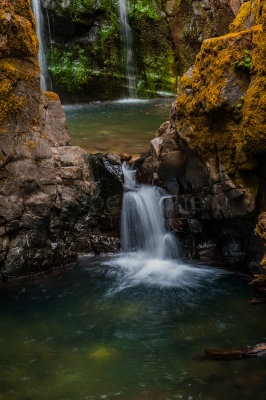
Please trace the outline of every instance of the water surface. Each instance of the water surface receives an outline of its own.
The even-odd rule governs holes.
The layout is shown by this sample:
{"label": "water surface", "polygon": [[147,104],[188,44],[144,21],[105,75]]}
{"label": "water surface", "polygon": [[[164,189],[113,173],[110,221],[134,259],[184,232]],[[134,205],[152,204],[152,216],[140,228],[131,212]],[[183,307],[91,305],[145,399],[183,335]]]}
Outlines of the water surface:
{"label": "water surface", "polygon": [[45,400],[49,399],[64,400],[172,400],[176,399],[233,400],[264,400],[266,388],[266,359],[254,359],[226,362],[196,361],[191,357],[206,348],[222,348],[246,346],[266,341],[265,320],[265,306],[253,307],[249,304],[250,296],[246,277],[224,273],[219,269],[203,268],[169,260],[170,265],[156,265],[162,261],[150,258],[148,267],[142,263],[145,257],[127,255],[82,258],[75,269],[25,284],[21,283],[12,287],[1,288],[0,375],[0,399],[17,400]]}
{"label": "water surface", "polygon": [[68,105],[63,106],[67,118],[68,126],[73,145],[77,145],[91,153],[99,152],[106,153],[110,152],[119,154],[120,153],[138,154],[147,150],[149,146],[149,141],[153,138],[156,131],[162,123],[169,119],[170,106],[172,99],[141,100],[134,99],[104,102],[94,102],[86,104]]}

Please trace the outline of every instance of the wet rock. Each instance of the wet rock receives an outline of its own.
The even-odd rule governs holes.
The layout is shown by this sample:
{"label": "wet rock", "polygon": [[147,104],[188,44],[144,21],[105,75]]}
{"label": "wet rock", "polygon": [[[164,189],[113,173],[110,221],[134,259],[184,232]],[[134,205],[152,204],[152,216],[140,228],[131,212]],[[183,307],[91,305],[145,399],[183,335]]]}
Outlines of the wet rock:
{"label": "wet rock", "polygon": [[120,155],[121,162],[126,161],[130,161],[132,157],[130,154],[123,153],[121,154]]}
{"label": "wet rock", "polygon": [[[229,26],[235,17],[229,1],[217,0],[209,0],[201,1],[189,0],[180,2],[176,5],[175,12],[171,12],[170,24],[176,55],[178,59],[178,74],[183,73],[194,64],[196,56],[200,50],[201,43],[206,39],[223,35],[229,32]],[[169,10],[171,9],[172,2],[167,3]],[[238,6],[235,4],[231,6],[236,10]]]}
{"label": "wet rock", "polygon": [[136,154],[132,155],[132,157],[129,162],[129,165],[133,165],[134,164],[140,159],[141,155],[139,154]]}

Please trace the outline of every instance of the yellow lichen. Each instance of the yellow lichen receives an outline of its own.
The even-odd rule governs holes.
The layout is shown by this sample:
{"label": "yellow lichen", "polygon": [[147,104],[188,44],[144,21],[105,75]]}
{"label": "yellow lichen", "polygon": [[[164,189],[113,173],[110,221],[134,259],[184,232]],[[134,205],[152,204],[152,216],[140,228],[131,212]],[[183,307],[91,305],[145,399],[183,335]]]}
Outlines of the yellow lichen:
{"label": "yellow lichen", "polygon": [[38,42],[36,32],[36,24],[30,8],[30,0],[18,0],[14,1],[6,0],[1,0],[0,9],[1,40],[0,47],[0,125],[1,131],[5,128],[12,117],[22,112],[27,102],[28,93],[37,87],[39,75],[38,54]]}
{"label": "yellow lichen", "polygon": [[36,146],[34,142],[32,141],[28,141],[25,146],[26,150],[30,152],[32,152],[35,148]]}
{"label": "yellow lichen", "polygon": [[[265,123],[263,119],[265,108],[265,54],[263,57],[263,37],[261,25],[244,31],[230,34],[217,38],[210,39],[204,42],[197,57],[192,78],[183,76],[181,80],[180,93],[177,99],[177,128],[184,140],[188,142],[191,147],[204,157],[208,157],[215,151],[228,168],[233,167],[234,162],[245,169],[254,167],[252,157],[266,150]],[[235,100],[235,104],[228,103],[227,97],[223,95],[227,82],[235,87],[239,86],[239,93],[245,93],[243,107],[239,108],[236,107],[240,96]],[[235,65],[236,62],[243,58],[244,50],[248,51],[252,61],[252,67],[243,71],[238,71]],[[192,87],[193,96],[186,93],[185,88]]]}
{"label": "yellow lichen", "polygon": [[252,9],[252,3],[253,2],[249,1],[244,3],[243,4],[240,9],[237,16],[229,28],[231,32],[236,32],[247,29],[245,25],[247,21],[250,16]]}
{"label": "yellow lichen", "polygon": [[59,97],[56,93],[52,92],[46,92],[44,93],[46,98],[49,100],[55,101],[59,100]]}

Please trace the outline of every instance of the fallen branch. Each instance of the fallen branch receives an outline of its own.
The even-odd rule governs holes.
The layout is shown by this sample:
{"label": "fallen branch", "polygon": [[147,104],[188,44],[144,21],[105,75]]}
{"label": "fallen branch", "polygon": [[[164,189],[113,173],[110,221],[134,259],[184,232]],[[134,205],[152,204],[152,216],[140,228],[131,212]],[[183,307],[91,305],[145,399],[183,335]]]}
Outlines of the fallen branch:
{"label": "fallen branch", "polygon": [[200,361],[203,360],[236,360],[244,358],[255,357],[266,357],[266,343],[262,343],[254,346],[250,348],[230,349],[225,350],[213,349],[205,349],[203,354],[196,355],[192,358]]}

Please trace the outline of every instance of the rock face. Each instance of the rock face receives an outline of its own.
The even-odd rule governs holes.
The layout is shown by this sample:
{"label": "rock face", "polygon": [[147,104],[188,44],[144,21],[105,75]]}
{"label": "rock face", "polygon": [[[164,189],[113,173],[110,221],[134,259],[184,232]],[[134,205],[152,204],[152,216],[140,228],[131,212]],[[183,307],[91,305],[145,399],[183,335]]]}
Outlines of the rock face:
{"label": "rock face", "polygon": [[[205,41],[193,67],[182,77],[177,102],[173,104],[170,120],[162,125],[146,157],[138,162],[138,174],[140,180],[165,186],[174,199],[175,203],[173,221],[174,227],[182,233],[181,238],[186,253],[193,257],[241,266],[259,270],[259,262],[263,253],[263,245],[254,234],[254,229],[259,212],[265,210],[266,172],[265,158],[266,150],[266,130],[264,117],[265,111],[265,63],[263,41],[262,12],[263,2],[259,1],[245,2],[231,27],[232,33]],[[247,30],[248,21],[253,21],[252,26]]]}
{"label": "rock face", "polygon": [[172,4],[170,23],[171,30],[176,57],[178,61],[177,66],[177,72],[180,76],[191,66],[194,64],[196,57],[204,40],[226,34],[229,30],[229,26],[234,18],[234,13],[233,9],[238,11],[240,6],[234,2],[225,0],[208,0],[200,1],[196,0],[176,1],[168,0],[168,7]]}
{"label": "rock face", "polygon": [[[46,25],[46,38],[49,69],[55,90],[60,94],[60,98],[65,101],[76,100],[101,100],[120,97],[125,93],[124,82],[125,68],[120,29],[118,6],[118,1],[108,0],[93,1],[74,0],[42,0]],[[139,96],[156,96],[156,91],[176,92],[178,77],[192,65],[203,41],[210,37],[217,36],[227,33],[234,16],[231,5],[237,10],[238,5],[236,0],[206,0],[202,1],[188,0],[162,0],[158,1],[148,0],[127,1],[129,20],[134,40],[133,45],[137,79],[137,91]]]}
{"label": "rock face", "polygon": [[253,289],[253,290],[255,297],[252,301],[253,305],[254,304],[266,303],[266,212],[264,212],[260,214],[256,228],[256,234],[260,237],[264,244],[265,248],[263,259],[261,260],[262,274],[256,275],[255,274],[255,279],[250,283]]}
{"label": "rock face", "polygon": [[65,118],[58,96],[52,92],[40,93],[40,73],[38,63],[38,44],[35,32],[35,24],[30,8],[30,1],[11,0],[3,0],[0,6],[1,51],[0,70],[1,85],[0,94],[1,111],[0,130],[0,272],[4,275],[14,275],[24,272],[40,270],[52,266],[70,262],[76,259],[77,254],[90,252],[115,251],[119,245],[119,224],[120,204],[123,188],[120,160],[115,155],[90,155],[78,147],[71,146]]}

